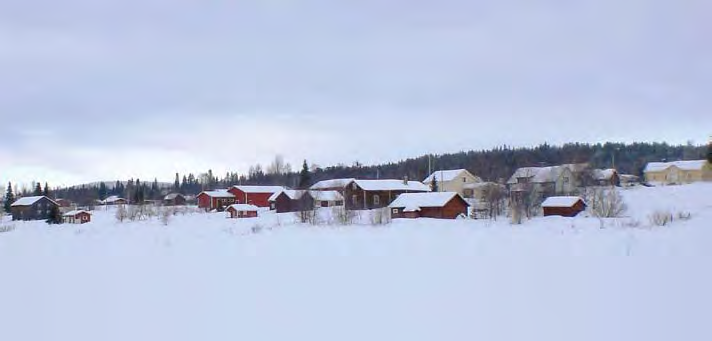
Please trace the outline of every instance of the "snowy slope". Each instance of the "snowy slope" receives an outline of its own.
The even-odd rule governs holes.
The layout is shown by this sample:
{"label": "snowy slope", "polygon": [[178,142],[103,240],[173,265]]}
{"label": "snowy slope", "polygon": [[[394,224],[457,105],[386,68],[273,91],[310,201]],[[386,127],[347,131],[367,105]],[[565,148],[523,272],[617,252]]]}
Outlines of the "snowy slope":
{"label": "snowy slope", "polygon": [[117,224],[110,210],[95,212],[91,225],[50,227],[43,223],[17,223],[13,232],[0,233],[0,266],[3,292],[0,301],[0,340],[361,340],[647,340],[712,340],[708,320],[712,303],[712,273],[708,264],[712,256],[712,185],[693,185],[661,188],[639,188],[623,192],[633,217],[646,224],[645,217],[656,209],[673,207],[693,213],[692,219],[664,228],[600,228],[597,218],[538,218],[514,227],[503,221],[472,221],[398,220],[387,226],[314,226],[294,224],[295,216],[266,214],[257,219],[229,220],[222,214],[177,215],[167,227],[157,221]]}

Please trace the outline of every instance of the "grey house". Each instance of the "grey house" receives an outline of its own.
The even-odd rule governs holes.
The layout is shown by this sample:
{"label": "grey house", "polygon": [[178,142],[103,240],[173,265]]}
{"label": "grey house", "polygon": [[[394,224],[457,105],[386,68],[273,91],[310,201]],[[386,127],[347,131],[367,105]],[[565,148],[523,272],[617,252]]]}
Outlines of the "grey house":
{"label": "grey house", "polygon": [[13,220],[45,220],[49,218],[53,206],[59,209],[59,205],[54,201],[45,196],[34,196],[32,197],[24,197],[19,199],[12,204],[11,207],[12,216]]}

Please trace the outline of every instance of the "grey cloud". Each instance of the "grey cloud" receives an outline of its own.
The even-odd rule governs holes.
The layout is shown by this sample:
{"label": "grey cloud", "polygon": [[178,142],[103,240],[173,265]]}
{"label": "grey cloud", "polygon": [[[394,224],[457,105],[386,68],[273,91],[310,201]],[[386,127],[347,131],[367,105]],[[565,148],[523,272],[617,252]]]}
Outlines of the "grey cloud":
{"label": "grey cloud", "polygon": [[[115,137],[133,134],[136,141],[152,141],[150,129],[138,127],[144,122],[183,121],[206,115],[216,122],[242,115],[267,119],[274,114],[327,116],[344,125],[357,119],[390,116],[389,121],[415,128],[434,115],[453,120],[492,121],[502,129],[509,129],[523,145],[548,139],[577,140],[579,122],[556,120],[559,129],[545,133],[530,130],[529,116],[553,121],[565,114],[586,114],[598,118],[589,123],[592,131],[611,131],[610,136],[627,136],[604,123],[620,119],[646,123],[633,136],[655,138],[664,126],[676,136],[708,134],[691,128],[688,123],[704,120],[711,107],[712,45],[706,44],[710,26],[706,17],[712,6],[704,2],[632,1],[461,1],[363,1],[346,3],[330,1],[262,1],[205,2],[157,0],[92,1],[88,0],[0,2],[0,143],[21,145],[36,125],[49,125],[68,146],[88,144],[115,148]],[[477,139],[463,135],[446,146],[487,147],[503,140],[493,133]],[[407,152],[436,148],[437,142],[421,143],[412,140]],[[68,128],[80,121],[93,127],[85,134],[70,134]],[[190,126],[173,125],[170,136],[192,134]],[[369,151],[378,157],[377,147]]]}

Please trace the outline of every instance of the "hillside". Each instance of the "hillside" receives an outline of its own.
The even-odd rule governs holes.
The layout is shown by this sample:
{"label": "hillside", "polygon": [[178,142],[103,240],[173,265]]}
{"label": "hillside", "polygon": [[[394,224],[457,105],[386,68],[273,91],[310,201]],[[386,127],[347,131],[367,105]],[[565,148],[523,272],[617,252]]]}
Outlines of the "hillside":
{"label": "hillside", "polygon": [[[0,309],[0,340],[71,340],[75,341],[116,340],[470,340],[625,341],[711,340],[706,316],[712,303],[712,276],[708,270],[712,256],[712,184],[624,190],[630,217],[606,221],[602,230],[596,218],[536,218],[516,227],[505,221],[474,221],[398,220],[389,225],[317,226],[295,224],[293,214],[269,214],[253,220],[228,220],[221,214],[176,215],[167,227],[158,220],[118,224],[110,211],[97,211],[91,225],[50,227],[42,222],[14,223],[14,230],[0,234],[0,260],[4,293]],[[657,210],[690,213],[691,219],[676,221],[668,227],[651,227],[647,217]]]}

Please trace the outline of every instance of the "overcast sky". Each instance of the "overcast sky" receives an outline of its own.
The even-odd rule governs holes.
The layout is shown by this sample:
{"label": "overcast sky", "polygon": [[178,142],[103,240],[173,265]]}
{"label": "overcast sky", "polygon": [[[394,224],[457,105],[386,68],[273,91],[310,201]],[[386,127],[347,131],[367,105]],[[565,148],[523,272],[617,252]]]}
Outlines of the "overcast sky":
{"label": "overcast sky", "polygon": [[175,172],[246,171],[250,164],[269,162],[278,153],[297,167],[303,158],[323,166],[344,162],[380,163],[430,153],[489,148],[503,144],[522,146],[545,142],[654,141],[705,143],[712,131],[712,46],[710,42],[712,3],[705,0],[585,0],[581,1],[491,0],[323,0],[211,1],[167,0],[0,0],[0,182],[28,182],[34,179],[59,184],[138,177],[171,180]]}

